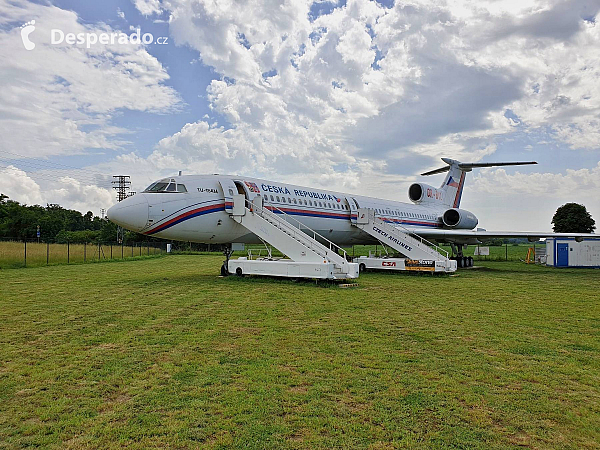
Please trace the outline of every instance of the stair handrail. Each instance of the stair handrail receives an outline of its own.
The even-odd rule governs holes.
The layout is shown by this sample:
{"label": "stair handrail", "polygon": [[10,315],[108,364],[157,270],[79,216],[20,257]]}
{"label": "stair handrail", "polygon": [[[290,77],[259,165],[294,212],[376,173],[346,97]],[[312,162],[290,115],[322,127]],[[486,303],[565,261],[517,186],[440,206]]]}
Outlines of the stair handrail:
{"label": "stair handrail", "polygon": [[[292,217],[273,204],[267,202],[263,199],[263,203],[268,203],[272,208],[277,210],[284,216],[285,220],[283,220],[265,206],[261,207],[250,201],[246,197],[245,201],[251,211],[255,209],[260,209],[262,214],[265,211],[280,222],[284,222],[289,225],[288,229],[291,229],[297,236],[297,231],[303,234],[303,238],[310,237],[301,230],[305,229],[314,235],[312,237],[319,245],[325,246],[315,239],[317,236],[326,242],[329,246],[329,250],[338,256],[342,258],[347,262],[347,253],[344,249],[296,219]],[[316,250],[311,242],[308,241],[309,248],[312,250]],[[298,224],[297,228],[286,219],[290,219]],[[339,254],[339,251],[343,252],[343,255]],[[337,253],[334,249],[337,249]]]}
{"label": "stair handrail", "polygon": [[373,209],[374,218],[379,220],[385,224],[389,225],[393,228],[397,229],[397,225],[401,228],[408,234],[417,238],[423,243],[428,246],[433,248],[444,256],[448,259],[449,257],[449,252],[435,244],[415,233],[414,230],[411,230],[405,227],[400,223],[392,225],[389,224],[375,215]]}

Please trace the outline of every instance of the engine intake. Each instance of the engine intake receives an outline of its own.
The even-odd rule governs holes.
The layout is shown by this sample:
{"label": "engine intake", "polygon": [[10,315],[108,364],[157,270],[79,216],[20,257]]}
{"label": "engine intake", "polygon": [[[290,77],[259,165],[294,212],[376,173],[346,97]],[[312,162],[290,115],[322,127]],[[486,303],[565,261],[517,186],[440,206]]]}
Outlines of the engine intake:
{"label": "engine intake", "polygon": [[442,220],[445,226],[452,228],[461,229],[472,229],[476,227],[478,223],[478,220],[474,214],[468,211],[456,208],[452,208],[445,211],[442,217]]}
{"label": "engine intake", "polygon": [[439,202],[443,201],[444,191],[441,189],[435,188],[429,185],[421,183],[413,183],[409,188],[408,192],[409,198],[412,202],[417,204],[425,202],[426,203],[430,203]]}
{"label": "engine intake", "polygon": [[413,183],[409,188],[409,196],[410,200],[414,202],[418,202],[422,200],[424,190],[423,189],[420,183]]}

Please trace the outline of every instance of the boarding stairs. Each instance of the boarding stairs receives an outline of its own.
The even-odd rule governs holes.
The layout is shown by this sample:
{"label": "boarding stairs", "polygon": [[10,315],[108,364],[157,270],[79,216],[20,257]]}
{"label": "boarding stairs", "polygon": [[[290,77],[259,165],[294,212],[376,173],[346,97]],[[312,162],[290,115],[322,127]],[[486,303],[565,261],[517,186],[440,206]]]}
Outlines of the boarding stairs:
{"label": "boarding stairs", "polygon": [[333,264],[332,278],[339,279],[356,278],[358,274],[358,265],[348,261],[346,251],[334,243],[274,206],[265,207],[262,196],[256,196],[251,202],[242,194],[235,194],[233,198],[233,207],[228,211],[231,218],[267,243],[279,250],[293,262],[319,264]]}
{"label": "boarding stairs", "polygon": [[449,255],[447,251],[416,234],[411,230],[399,224],[390,224],[377,217],[374,210],[370,208],[359,208],[356,217],[352,219],[352,224],[375,238],[383,244],[391,247],[411,260],[424,261],[435,261],[436,265],[442,266],[449,270],[457,264],[449,259]]}

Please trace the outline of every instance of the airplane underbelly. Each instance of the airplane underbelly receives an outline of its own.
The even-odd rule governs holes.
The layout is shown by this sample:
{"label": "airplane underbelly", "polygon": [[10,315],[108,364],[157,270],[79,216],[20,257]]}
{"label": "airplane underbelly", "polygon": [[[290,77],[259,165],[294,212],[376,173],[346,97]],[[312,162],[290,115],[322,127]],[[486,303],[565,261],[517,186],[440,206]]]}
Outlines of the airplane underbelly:
{"label": "airplane underbelly", "polygon": [[[152,235],[164,239],[180,240],[198,243],[209,243],[220,244],[236,242],[250,244],[258,244],[262,242],[258,237],[230,218],[229,214],[223,211],[213,213],[191,218]],[[365,244],[377,242],[371,236],[352,226],[349,220],[303,217],[302,224],[314,230],[319,234],[339,245]],[[303,230],[310,235],[309,230]]]}

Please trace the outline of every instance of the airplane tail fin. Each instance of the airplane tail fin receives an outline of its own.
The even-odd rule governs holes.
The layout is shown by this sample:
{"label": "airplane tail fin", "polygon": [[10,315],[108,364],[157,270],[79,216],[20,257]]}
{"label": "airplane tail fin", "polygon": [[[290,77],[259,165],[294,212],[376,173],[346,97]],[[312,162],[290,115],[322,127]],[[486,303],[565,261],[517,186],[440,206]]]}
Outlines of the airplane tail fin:
{"label": "airplane tail fin", "polygon": [[420,174],[423,176],[433,175],[439,173],[448,172],[440,188],[444,193],[443,201],[445,205],[454,208],[459,208],[461,198],[465,181],[466,173],[471,171],[474,168],[501,166],[526,165],[537,164],[535,161],[523,162],[480,163],[465,163],[447,158],[440,158],[448,165],[443,167]]}

